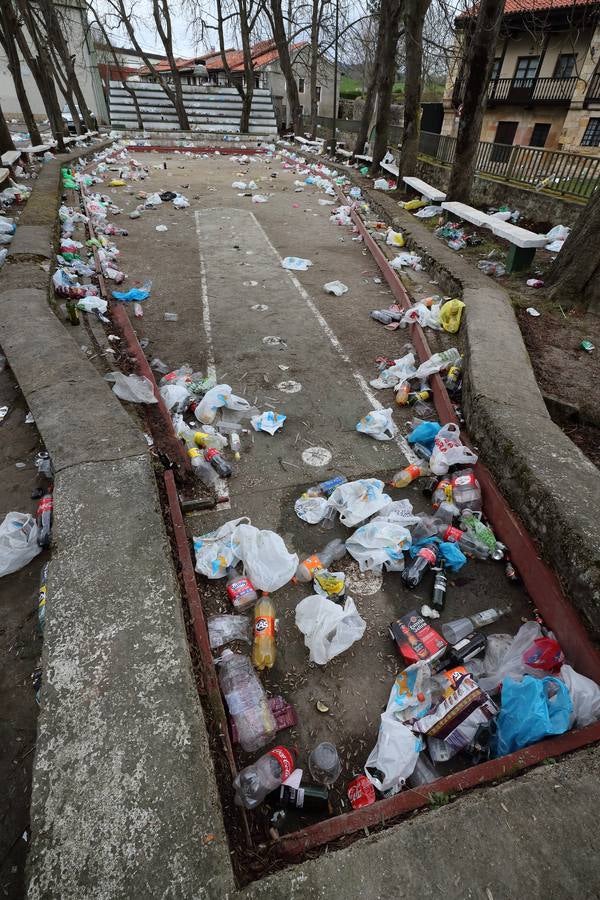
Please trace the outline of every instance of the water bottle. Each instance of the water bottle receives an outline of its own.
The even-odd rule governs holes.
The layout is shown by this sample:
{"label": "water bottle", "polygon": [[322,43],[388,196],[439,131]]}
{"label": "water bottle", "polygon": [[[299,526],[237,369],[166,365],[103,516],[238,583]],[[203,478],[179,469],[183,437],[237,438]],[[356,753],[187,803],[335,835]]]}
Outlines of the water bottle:
{"label": "water bottle", "polygon": [[405,568],[401,574],[402,581],[407,588],[413,589],[421,582],[428,568],[435,566],[437,559],[437,549],[434,544],[421,547],[407,568]]}
{"label": "water bottle", "polygon": [[314,554],[308,557],[301,562],[296,570],[295,577],[296,581],[307,583],[313,579],[315,571],[329,568],[332,562],[342,558],[346,552],[345,544],[343,540],[336,538],[328,543],[318,554]]}
{"label": "water bottle", "polygon": [[277,746],[258,759],[255,763],[245,768],[238,774],[233,783],[235,791],[235,803],[251,810],[262,803],[266,796],[277,789],[293,772],[295,763],[293,754],[287,747]]}
{"label": "water bottle", "polygon": [[219,662],[219,682],[231,717],[235,723],[242,749],[247,752],[254,752],[272,740],[277,732],[276,722],[269,706],[265,692],[249,658],[240,654],[235,654],[230,650],[224,650]]}
{"label": "water bottle", "polygon": [[510,606],[503,608],[491,608],[477,613],[469,617],[465,617],[457,619],[443,625],[441,629],[443,637],[453,646],[477,629],[494,623],[501,617],[510,611]]}
{"label": "water bottle", "polygon": [[190,458],[192,469],[196,477],[198,477],[206,487],[210,488],[216,486],[219,480],[217,473],[213,467],[209,463],[205,461],[199,450],[192,448],[187,450]]}
{"label": "water bottle", "polygon": [[452,498],[454,503],[461,511],[467,509],[474,511],[481,511],[482,507],[482,495],[480,485],[471,468],[463,469],[452,477]]}
{"label": "water bottle", "polygon": [[233,453],[236,460],[240,460],[241,442],[240,435],[236,432],[231,432],[229,439],[230,447]]}

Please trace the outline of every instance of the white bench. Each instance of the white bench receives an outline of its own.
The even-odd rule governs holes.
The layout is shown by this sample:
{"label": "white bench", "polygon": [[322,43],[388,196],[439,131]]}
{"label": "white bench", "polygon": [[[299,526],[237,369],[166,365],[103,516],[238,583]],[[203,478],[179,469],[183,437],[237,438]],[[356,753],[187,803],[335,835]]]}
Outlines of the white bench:
{"label": "white bench", "polygon": [[340,156],[343,158],[348,159],[353,156],[352,155],[352,151],[346,150],[341,147],[336,147],[336,152],[335,150],[336,155]]}
{"label": "white bench", "polygon": [[479,227],[485,227],[490,229],[494,235],[509,242],[511,246],[507,259],[507,272],[527,270],[533,261],[536,249],[546,246],[547,240],[544,235],[540,235],[488,214],[460,202],[442,202],[442,208],[452,214]]}
{"label": "white bench", "polygon": [[9,168],[16,164],[21,156],[22,151],[18,150],[8,151],[2,154],[1,159],[2,165]]}
{"label": "white bench", "polygon": [[446,200],[446,194],[422,180],[416,177],[408,176],[403,176],[402,180],[407,185],[421,195],[435,203],[440,203]]}
{"label": "white bench", "polygon": [[358,154],[354,157],[356,161],[358,161],[363,162],[370,165],[373,161],[373,160],[372,156],[367,155],[363,154]]}
{"label": "white bench", "polygon": [[298,135],[293,139],[302,146],[314,150],[321,149],[322,144],[316,141],[310,140]]}
{"label": "white bench", "polygon": [[393,177],[398,178],[399,174],[399,169],[395,162],[386,162],[382,161],[380,164],[380,168],[392,175]]}
{"label": "white bench", "polygon": [[0,185],[4,184],[5,181],[9,179],[10,173],[8,168],[0,168]]}

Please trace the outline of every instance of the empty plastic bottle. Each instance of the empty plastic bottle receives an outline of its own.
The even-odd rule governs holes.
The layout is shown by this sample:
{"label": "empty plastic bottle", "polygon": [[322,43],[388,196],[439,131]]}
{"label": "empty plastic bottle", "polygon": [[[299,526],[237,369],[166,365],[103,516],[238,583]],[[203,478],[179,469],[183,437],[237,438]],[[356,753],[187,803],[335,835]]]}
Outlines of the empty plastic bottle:
{"label": "empty plastic bottle", "polygon": [[236,432],[231,432],[229,439],[231,449],[234,454],[234,459],[239,460],[240,459],[241,443],[240,435]]}
{"label": "empty plastic bottle", "polygon": [[235,654],[230,650],[224,650],[219,662],[219,681],[230,715],[235,723],[242,748],[247,752],[254,752],[272,740],[276,733],[276,723],[268,702],[265,692],[249,658],[241,654]]}
{"label": "empty plastic bottle", "polygon": [[308,557],[301,562],[296,570],[295,579],[300,582],[306,583],[313,579],[315,571],[329,568],[333,562],[343,557],[347,551],[343,540],[336,538],[328,543],[318,554],[314,554]]}
{"label": "empty plastic bottle", "polygon": [[441,630],[444,638],[452,645],[456,644],[477,629],[492,624],[510,611],[510,606],[503,608],[492,608],[476,613],[469,617],[465,617],[457,619],[443,625]]}
{"label": "empty plastic bottle", "polygon": [[437,561],[437,547],[433,544],[420,548],[411,563],[402,571],[401,576],[402,580],[406,587],[413,589],[420,583],[428,569],[435,566]]}
{"label": "empty plastic bottle", "polygon": [[308,760],[309,770],[314,781],[321,784],[331,787],[341,773],[341,764],[336,746],[330,742],[322,742],[315,747],[311,752]]}
{"label": "empty plastic bottle", "polygon": [[465,554],[482,560],[490,557],[490,550],[487,545],[472,534],[450,525],[445,531],[443,535],[443,540],[451,542],[457,542],[460,548]]}
{"label": "empty plastic bottle", "polygon": [[53,510],[53,497],[51,493],[47,493],[41,498],[37,508],[36,517],[38,528],[37,544],[42,548],[46,548],[50,545]]}
{"label": "empty plastic bottle", "polygon": [[244,575],[239,575],[234,567],[229,567],[227,570],[228,579],[227,577],[226,588],[227,594],[234,608],[238,612],[242,612],[252,607],[258,598],[257,593],[249,578]]}
{"label": "empty plastic bottle", "polygon": [[403,488],[409,485],[412,481],[429,473],[429,467],[426,461],[419,463],[410,465],[395,474],[390,483],[393,488]]}
{"label": "empty plastic bottle", "polygon": [[205,486],[210,488],[216,486],[219,480],[219,476],[215,470],[203,457],[200,451],[194,448],[189,448],[188,453],[194,474],[200,479]]}
{"label": "empty plastic bottle", "polygon": [[400,383],[396,389],[395,396],[395,402],[399,405],[403,406],[408,405],[410,394],[410,385],[408,381],[403,381],[405,382]]}
{"label": "empty plastic bottle", "polygon": [[213,448],[205,450],[204,455],[205,460],[215,469],[219,476],[226,478],[231,476],[233,471],[231,466],[227,460],[221,455],[217,449]]}
{"label": "empty plastic bottle", "polygon": [[455,474],[452,478],[452,498],[454,503],[460,510],[469,509],[473,511],[481,511],[482,505],[482,495],[480,485],[471,468],[466,468]]}
{"label": "empty plastic bottle", "polygon": [[277,746],[258,759],[255,763],[245,768],[238,774],[233,783],[235,791],[235,803],[251,810],[261,804],[268,794],[277,789],[291,774],[294,769],[295,762],[293,753],[287,747]]}

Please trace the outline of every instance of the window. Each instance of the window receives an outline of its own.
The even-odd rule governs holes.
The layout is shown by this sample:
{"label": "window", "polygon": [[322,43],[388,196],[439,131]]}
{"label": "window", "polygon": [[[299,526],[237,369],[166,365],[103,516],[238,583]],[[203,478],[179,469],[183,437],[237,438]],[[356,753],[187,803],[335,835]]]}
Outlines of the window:
{"label": "window", "polygon": [[536,77],[539,65],[539,56],[534,56],[530,57],[518,57],[515,73],[515,79],[532,79]]}
{"label": "window", "polygon": [[561,54],[558,58],[556,64],[553,77],[559,79],[572,77],[575,73],[576,55],[568,54]]}
{"label": "window", "polygon": [[500,77],[500,73],[502,66],[502,57],[498,57],[494,59],[491,75],[491,79],[497,79]]}
{"label": "window", "polygon": [[302,94],[303,92],[304,94],[305,86],[305,79],[300,77],[298,80],[298,92]]}
{"label": "window", "polygon": [[549,123],[536,123],[533,128],[529,143],[529,146],[536,147],[544,147],[551,127]]}
{"label": "window", "polygon": [[581,142],[581,146],[596,147],[600,147],[600,118],[590,118]]}
{"label": "window", "polygon": [[317,102],[320,102],[321,100],[321,87],[322,86],[318,85],[316,87],[316,98]]}

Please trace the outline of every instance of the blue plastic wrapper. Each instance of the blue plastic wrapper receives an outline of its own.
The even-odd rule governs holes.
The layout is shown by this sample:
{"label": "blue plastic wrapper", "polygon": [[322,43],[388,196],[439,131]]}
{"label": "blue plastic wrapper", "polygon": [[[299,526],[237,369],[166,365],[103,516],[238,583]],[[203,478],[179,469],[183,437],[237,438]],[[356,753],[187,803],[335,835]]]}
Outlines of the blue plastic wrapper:
{"label": "blue plastic wrapper", "polygon": [[407,437],[407,441],[412,444],[417,443],[423,444],[429,449],[433,449],[435,438],[441,427],[439,422],[424,421],[418,425],[413,430]]}
{"label": "blue plastic wrapper", "polygon": [[422,547],[433,544],[438,545],[438,552],[444,561],[445,566],[448,571],[453,572],[458,572],[467,561],[467,557],[461,551],[459,545],[455,542],[442,542],[438,536],[431,536],[413,542],[409,549],[410,556],[414,558]]}
{"label": "blue plastic wrapper", "polygon": [[552,735],[562,734],[568,730],[573,705],[567,685],[562,681],[553,677],[538,679],[526,674],[520,683],[507,676],[502,682],[501,707],[496,722],[495,755],[502,756],[525,747]]}
{"label": "blue plastic wrapper", "polygon": [[150,295],[150,290],[143,288],[131,288],[128,292],[114,291],[112,293],[113,299],[124,302],[140,302],[146,300]]}

